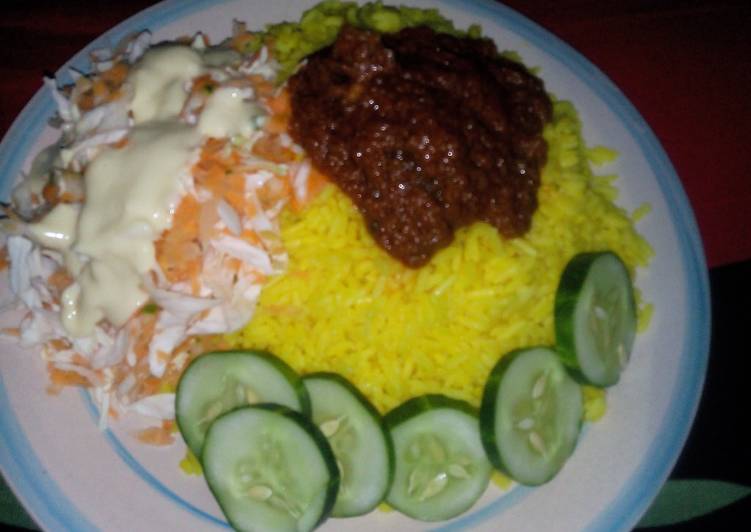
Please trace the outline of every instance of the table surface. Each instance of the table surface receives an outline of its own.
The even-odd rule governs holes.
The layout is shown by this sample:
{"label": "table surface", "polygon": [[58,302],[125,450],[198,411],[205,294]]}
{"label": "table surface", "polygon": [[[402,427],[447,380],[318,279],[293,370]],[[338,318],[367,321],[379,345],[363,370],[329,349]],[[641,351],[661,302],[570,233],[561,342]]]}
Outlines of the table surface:
{"label": "table surface", "polygon": [[[744,353],[735,353],[744,327],[751,321],[751,312],[744,300],[751,295],[751,208],[750,147],[751,103],[751,1],[696,0],[508,0],[504,3],[529,17],[577,49],[615,82],[650,124],[674,164],[695,211],[711,272],[713,299],[713,342],[707,384],[694,431],[673,476],[716,478],[751,484],[751,475],[748,445],[741,445],[734,425],[748,399],[741,396],[743,377],[751,369]],[[41,86],[42,74],[55,72],[65,61],[107,29],[155,2],[151,0],[23,0],[4,1],[0,18],[0,138],[4,135],[23,106]],[[737,506],[720,514],[721,523],[750,522],[749,505]],[[717,521],[699,521],[690,530],[716,529]]]}

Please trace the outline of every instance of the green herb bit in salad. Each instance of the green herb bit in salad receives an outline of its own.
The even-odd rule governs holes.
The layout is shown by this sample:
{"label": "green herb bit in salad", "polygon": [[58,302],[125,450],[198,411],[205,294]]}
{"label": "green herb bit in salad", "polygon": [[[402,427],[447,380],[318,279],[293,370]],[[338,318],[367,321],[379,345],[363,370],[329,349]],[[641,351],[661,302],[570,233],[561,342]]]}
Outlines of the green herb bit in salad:
{"label": "green herb bit in salad", "polygon": [[159,311],[160,307],[155,303],[151,302],[146,304],[141,308],[140,313],[143,314],[147,314],[151,315],[155,314]]}

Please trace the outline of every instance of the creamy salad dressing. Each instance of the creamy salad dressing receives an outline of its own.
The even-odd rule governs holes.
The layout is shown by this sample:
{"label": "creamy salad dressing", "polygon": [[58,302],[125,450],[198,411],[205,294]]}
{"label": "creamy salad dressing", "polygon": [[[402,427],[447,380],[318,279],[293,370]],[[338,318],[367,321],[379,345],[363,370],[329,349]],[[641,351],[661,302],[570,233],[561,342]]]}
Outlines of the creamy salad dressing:
{"label": "creamy salad dressing", "polygon": [[142,287],[142,276],[156,267],[154,242],[170,224],[172,213],[184,191],[180,181],[186,174],[191,162],[195,159],[201,136],[194,128],[175,121],[148,123],[134,127],[124,148],[106,148],[89,165],[84,176],[86,196],[72,247],[73,251],[85,257],[87,261],[75,282],[64,294],[63,325],[74,336],[90,336],[98,320],[105,318],[117,327],[122,326],[130,316],[148,297]]}
{"label": "creamy salad dressing", "polygon": [[59,251],[67,251],[70,247],[75,236],[78,219],[80,212],[80,206],[75,204],[60,203],[51,210],[46,216],[36,223],[29,224],[27,228],[31,237],[42,246]]}
{"label": "creamy salad dressing", "polygon": [[180,182],[195,159],[203,137],[249,136],[255,130],[253,118],[263,113],[259,106],[244,99],[253,96],[252,90],[229,87],[219,88],[208,97],[196,127],[177,120],[188,98],[187,88],[192,79],[215,67],[237,61],[239,54],[230,50],[210,49],[200,51],[186,45],[161,45],[147,51],[134,67],[128,79],[133,92],[130,108],[134,125],[123,148],[106,147],[90,164],[84,175],[86,198],[77,223],[70,224],[72,213],[65,209],[66,219],[53,210],[35,235],[43,245],[48,242],[71,247],[74,256],[68,255],[65,265],[77,279],[63,294],[62,323],[69,333],[77,337],[90,336],[99,320],[105,319],[117,327],[124,325],[133,313],[149,299],[143,287],[143,276],[156,268],[154,242],[170,224],[174,209],[185,191]]}
{"label": "creamy salad dressing", "polygon": [[182,109],[188,96],[185,87],[192,79],[204,73],[206,69],[200,52],[188,46],[182,45],[162,45],[148,50],[135,67],[129,78],[134,90],[134,95],[131,108],[136,125],[151,120],[163,120],[176,117]]}
{"label": "creamy salad dressing", "polygon": [[128,264],[107,256],[105,259],[95,259],[85,263],[75,282],[64,291],[62,297],[62,324],[73,337],[84,337],[92,335],[95,331],[95,325],[104,318],[117,327],[125,324],[135,310],[148,301],[148,293],[141,288],[141,277]]}
{"label": "creamy salad dressing", "polygon": [[243,90],[232,87],[225,87],[217,90],[211,95],[206,103],[198,123],[198,128],[201,133],[210,137],[232,137],[236,135],[250,136],[254,131],[254,118],[263,113],[258,106],[245,100]]}

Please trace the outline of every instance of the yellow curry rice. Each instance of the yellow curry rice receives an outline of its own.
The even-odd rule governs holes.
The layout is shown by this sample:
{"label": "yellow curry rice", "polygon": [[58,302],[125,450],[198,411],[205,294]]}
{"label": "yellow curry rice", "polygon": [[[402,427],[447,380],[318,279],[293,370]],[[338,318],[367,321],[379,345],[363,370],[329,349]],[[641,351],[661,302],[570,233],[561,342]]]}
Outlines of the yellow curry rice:
{"label": "yellow curry rice", "polygon": [[[634,218],[613,203],[616,197],[615,176],[596,176],[590,170],[590,162],[605,163],[615,155],[602,147],[588,151],[582,139],[578,117],[570,102],[555,102],[553,122],[545,130],[549,153],[539,192],[539,207],[529,233],[522,238],[503,240],[494,227],[480,223],[459,231],[453,244],[436,255],[429,264],[418,270],[408,269],[388,255],[373,242],[355,208],[344,194],[329,185],[303,213],[284,213],[281,233],[290,258],[288,271],[265,286],[255,316],[244,329],[227,337],[233,346],[266,349],[278,355],[299,372],[334,371],[348,378],[384,412],[409,398],[424,393],[443,393],[479,405],[482,389],[491,368],[504,353],[519,347],[553,343],[553,300],[559,277],[567,261],[578,252],[609,249],[619,254],[632,271],[647,264],[653,251],[634,228]],[[639,315],[644,328],[650,308],[640,303]],[[600,394],[587,394],[601,402]]]}

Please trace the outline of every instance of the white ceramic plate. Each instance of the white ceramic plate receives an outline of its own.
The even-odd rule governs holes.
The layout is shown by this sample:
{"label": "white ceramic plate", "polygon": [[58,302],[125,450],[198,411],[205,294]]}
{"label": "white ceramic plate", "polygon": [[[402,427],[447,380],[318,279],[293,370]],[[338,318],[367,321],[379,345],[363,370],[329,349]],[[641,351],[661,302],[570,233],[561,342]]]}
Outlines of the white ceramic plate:
{"label": "white ceramic plate", "polygon": [[[654,210],[638,227],[657,251],[651,266],[636,279],[647,299],[656,304],[651,329],[637,338],[634,355],[620,383],[609,392],[609,410],[603,420],[585,431],[573,457],[553,482],[536,489],[518,487],[505,494],[493,486],[471,511],[451,522],[431,525],[410,520],[398,514],[377,512],[358,519],[327,521],[324,530],[440,529],[527,530],[615,530],[632,528],[662,485],[682,448],[695,412],[705,372],[709,338],[709,309],[706,267],[695,221],[680,182],[663,150],[641,116],[607,78],[571,48],[530,21],[495,2],[479,0],[403,1],[419,7],[438,7],[460,27],[481,22],[485,34],[495,39],[501,49],[516,49],[528,65],[539,65],[548,89],[560,98],[572,100],[579,110],[588,142],[613,146],[622,154],[614,169],[620,176],[621,204],[630,210],[647,201]],[[45,394],[46,374],[40,356],[4,345],[0,363],[0,466],[10,485],[40,526],[48,530],[220,530],[229,528],[201,478],[184,476],[177,467],[183,448],[156,449],[140,445],[121,427],[99,432],[96,408],[84,393],[69,390],[54,398]],[[282,20],[294,20],[316,0],[263,1],[168,0],[120,24],[75,56],[59,73],[59,81],[69,80],[67,70],[71,66],[85,69],[89,50],[110,46],[132,32],[150,28],[158,41],[202,30],[216,41],[230,32],[232,18],[247,21],[251,28]],[[18,172],[28,167],[33,154],[56,139],[57,133],[46,125],[55,110],[50,94],[44,89],[32,99],[0,145],[0,190],[5,198]]]}

